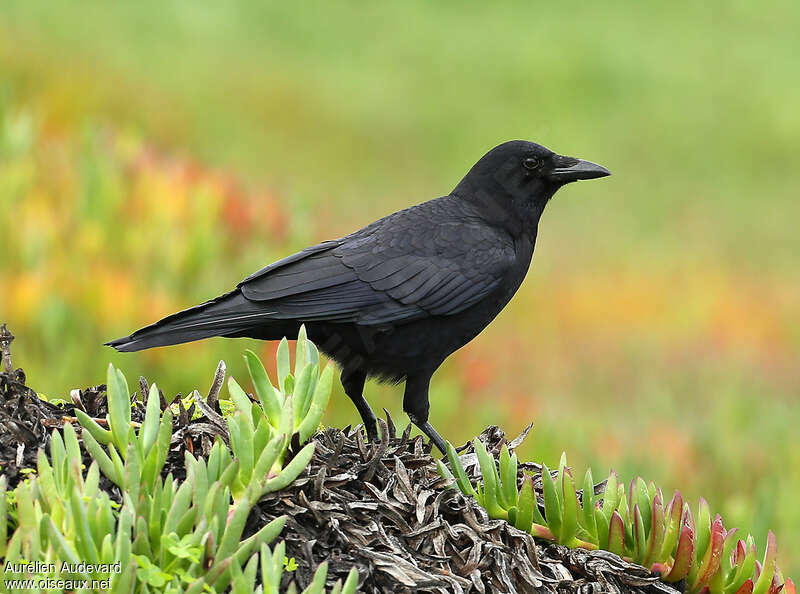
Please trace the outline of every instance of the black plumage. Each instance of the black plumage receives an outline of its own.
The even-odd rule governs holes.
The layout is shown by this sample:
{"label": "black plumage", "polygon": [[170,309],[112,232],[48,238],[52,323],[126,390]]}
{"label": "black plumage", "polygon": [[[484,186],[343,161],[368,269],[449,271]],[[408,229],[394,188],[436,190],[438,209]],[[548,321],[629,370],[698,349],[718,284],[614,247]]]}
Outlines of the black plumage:
{"label": "black plumage", "polygon": [[512,141],[497,146],[478,161],[450,194],[389,215],[347,236],[315,245],[274,263],[247,277],[232,291],[200,305],[172,315],[109,344],[120,351],[133,351],[218,336],[276,340],[283,337],[296,338],[300,325],[305,323],[309,337],[342,367],[342,384],[360,412],[370,439],[378,437],[375,417],[362,394],[366,377],[406,383],[403,407],[413,421],[443,452],[444,442],[428,421],[428,387],[432,375],[446,357],[476,336],[505,306],[521,284],[532,258],[539,219],[548,201],[561,186],[572,181],[610,175],[599,165],[560,155],[532,142]]}

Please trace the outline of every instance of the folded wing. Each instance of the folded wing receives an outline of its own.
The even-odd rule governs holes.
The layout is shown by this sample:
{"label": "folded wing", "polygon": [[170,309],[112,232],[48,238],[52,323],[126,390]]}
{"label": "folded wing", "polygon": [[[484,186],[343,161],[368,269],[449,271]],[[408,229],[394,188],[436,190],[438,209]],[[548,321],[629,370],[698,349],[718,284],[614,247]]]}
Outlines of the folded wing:
{"label": "folded wing", "polygon": [[246,300],[268,304],[270,318],[309,321],[350,322],[366,325],[408,322],[430,316],[454,315],[477,303],[495,290],[513,263],[515,255],[512,240],[508,235],[478,221],[462,220],[437,221],[424,213],[400,211],[348,237],[314,246],[265,268],[241,282],[239,288]]}

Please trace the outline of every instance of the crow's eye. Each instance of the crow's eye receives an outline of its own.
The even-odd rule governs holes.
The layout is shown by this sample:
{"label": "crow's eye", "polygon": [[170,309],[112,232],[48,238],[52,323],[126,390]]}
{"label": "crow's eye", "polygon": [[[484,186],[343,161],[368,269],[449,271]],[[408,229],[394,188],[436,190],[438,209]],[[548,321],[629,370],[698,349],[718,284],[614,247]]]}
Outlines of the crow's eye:
{"label": "crow's eye", "polygon": [[525,168],[529,170],[533,170],[538,169],[540,165],[540,161],[538,159],[531,157],[524,159],[522,163]]}

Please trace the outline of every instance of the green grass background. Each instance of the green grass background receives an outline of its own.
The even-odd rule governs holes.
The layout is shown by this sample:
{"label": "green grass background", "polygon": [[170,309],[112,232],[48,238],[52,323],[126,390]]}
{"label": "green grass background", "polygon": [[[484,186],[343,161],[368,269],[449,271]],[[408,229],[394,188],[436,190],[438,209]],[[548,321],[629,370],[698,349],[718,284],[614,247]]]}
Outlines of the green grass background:
{"label": "green grass background", "polygon": [[[532,419],[537,425],[522,454],[554,465],[563,449],[579,472],[591,464],[596,476],[613,467],[629,479],[639,473],[670,491],[677,487],[695,501],[701,495],[732,524],[764,541],[767,528],[776,530],[783,569],[800,575],[800,439],[800,239],[800,77],[797,65],[800,6],[796,2],[542,3],[407,2],[382,5],[362,3],[162,2],[60,4],[27,0],[5,2],[0,10],[0,212],[5,248],[0,256],[0,316],[20,338],[14,353],[38,391],[63,398],[72,387],[101,382],[109,359],[134,378],[142,373],[171,393],[206,387],[220,357],[240,380],[246,378],[240,353],[248,345],[270,358],[273,346],[220,339],[123,357],[100,345],[174,310],[216,295],[262,265],[315,241],[342,235],[392,211],[446,193],[485,150],[506,139],[523,138],[607,165],[613,177],[563,189],[543,217],[533,268],[515,300],[481,336],[450,359],[433,379],[431,420],[450,441],[463,442],[493,423],[514,434]],[[370,384],[369,399],[402,420],[400,389]],[[358,418],[339,388],[325,422],[342,426]]]}

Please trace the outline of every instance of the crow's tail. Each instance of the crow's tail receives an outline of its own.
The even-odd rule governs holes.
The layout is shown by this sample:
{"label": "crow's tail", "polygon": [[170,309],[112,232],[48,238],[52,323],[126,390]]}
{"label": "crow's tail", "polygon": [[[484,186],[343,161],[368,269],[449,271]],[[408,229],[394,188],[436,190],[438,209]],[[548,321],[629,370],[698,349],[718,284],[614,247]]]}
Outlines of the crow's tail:
{"label": "crow's tail", "polygon": [[247,329],[269,323],[273,314],[268,305],[247,300],[238,289],[205,303],[171,315],[128,336],[111,341],[105,344],[123,352],[137,351],[155,347],[179,344],[216,336],[242,335]]}

